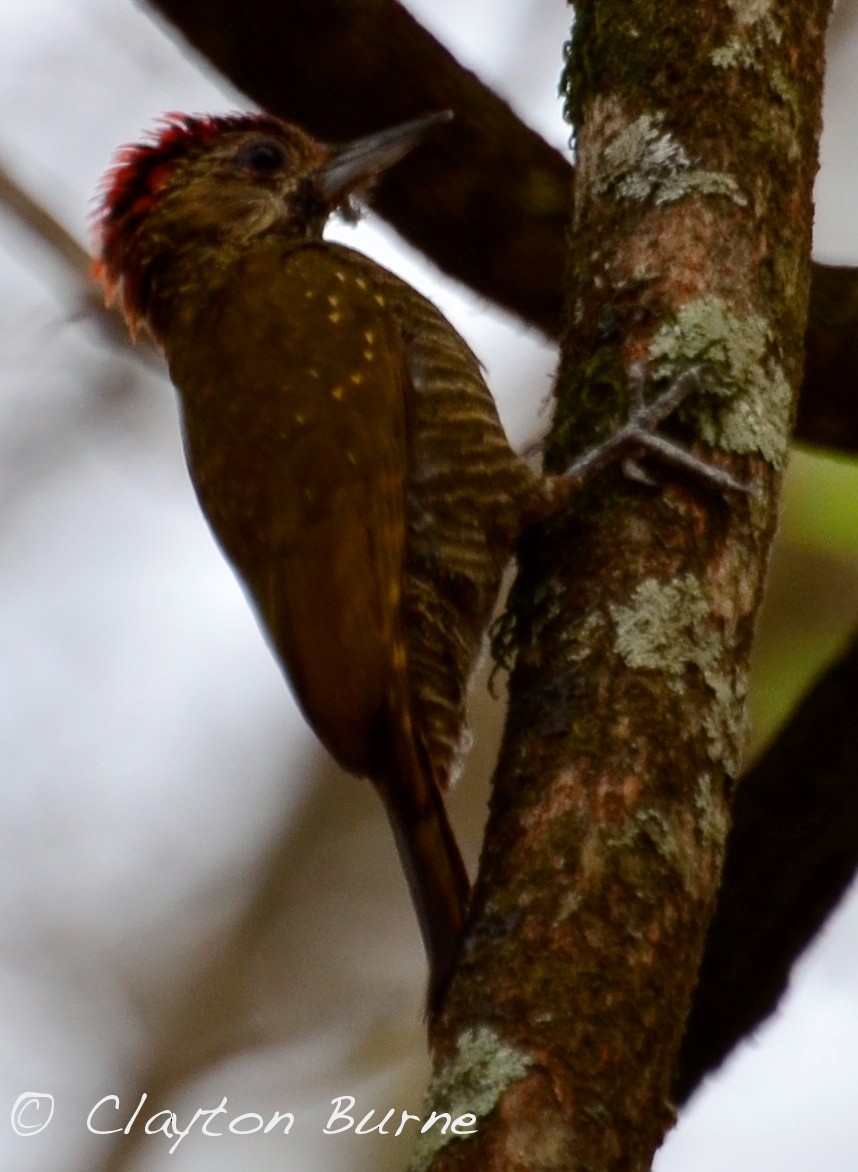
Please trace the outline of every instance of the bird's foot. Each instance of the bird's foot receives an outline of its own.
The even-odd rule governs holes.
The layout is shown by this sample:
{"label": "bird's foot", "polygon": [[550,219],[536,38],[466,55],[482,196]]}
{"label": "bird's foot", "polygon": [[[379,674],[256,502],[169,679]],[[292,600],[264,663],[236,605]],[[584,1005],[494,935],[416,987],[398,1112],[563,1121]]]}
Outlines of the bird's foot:
{"label": "bird's foot", "polygon": [[658,434],[656,428],[692,393],[699,388],[704,367],[697,365],[688,369],[651,401],[645,403],[643,395],[648,376],[647,367],[637,363],[628,374],[636,397],[628,420],[603,442],[583,453],[560,475],[553,478],[556,494],[561,496],[590,481],[598,472],[619,461],[626,476],[652,487],[656,482],[636,462],[641,455],[653,455],[664,461],[691,472],[721,491],[749,494],[756,491],[724,469],[696,455],[679,444]]}

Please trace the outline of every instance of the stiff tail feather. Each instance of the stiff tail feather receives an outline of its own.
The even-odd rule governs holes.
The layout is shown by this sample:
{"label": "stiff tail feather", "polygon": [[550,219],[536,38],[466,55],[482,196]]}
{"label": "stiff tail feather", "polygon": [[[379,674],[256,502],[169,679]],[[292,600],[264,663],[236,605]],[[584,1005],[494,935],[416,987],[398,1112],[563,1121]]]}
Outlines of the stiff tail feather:
{"label": "stiff tail feather", "polygon": [[427,756],[415,742],[411,727],[398,740],[393,776],[378,786],[386,808],[422,934],[430,971],[427,999],[427,1016],[431,1020],[441,1008],[458,956],[466,921],[470,891],[468,875],[447,815],[444,799]]}

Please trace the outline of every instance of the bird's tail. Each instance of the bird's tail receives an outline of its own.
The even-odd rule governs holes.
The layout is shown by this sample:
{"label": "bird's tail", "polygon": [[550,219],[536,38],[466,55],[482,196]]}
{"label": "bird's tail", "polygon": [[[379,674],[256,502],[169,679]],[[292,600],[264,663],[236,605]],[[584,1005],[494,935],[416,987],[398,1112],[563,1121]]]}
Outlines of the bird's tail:
{"label": "bird's tail", "polygon": [[443,796],[426,752],[409,727],[404,729],[395,752],[394,777],[378,786],[386,807],[420,927],[429,963],[430,973],[427,1001],[427,1016],[431,1020],[440,1009],[456,963],[464,930],[470,892],[469,879],[448,818]]}

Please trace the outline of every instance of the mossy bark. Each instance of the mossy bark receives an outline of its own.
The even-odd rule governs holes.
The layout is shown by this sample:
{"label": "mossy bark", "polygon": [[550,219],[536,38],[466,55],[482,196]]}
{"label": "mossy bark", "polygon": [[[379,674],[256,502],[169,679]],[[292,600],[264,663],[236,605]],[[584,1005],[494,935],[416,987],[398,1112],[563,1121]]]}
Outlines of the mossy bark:
{"label": "mossy bark", "polygon": [[579,4],[564,84],[578,145],[567,320],[548,464],[556,472],[581,448],[618,423],[631,406],[630,367],[643,363],[655,385],[703,363],[700,393],[681,410],[674,428],[680,439],[754,484],[755,495],[724,497],[687,475],[658,470],[659,491],[630,485],[618,471],[605,474],[568,512],[525,537],[512,601],[519,651],[510,686],[510,711],[464,957],[433,1037],[435,1068],[430,1104],[482,1102],[477,1134],[419,1152],[414,1169],[592,1170],[646,1170],[674,1116],[669,1091],[723,858],[731,794],[744,748],[748,664],[802,362],[827,2],[591,0]]}

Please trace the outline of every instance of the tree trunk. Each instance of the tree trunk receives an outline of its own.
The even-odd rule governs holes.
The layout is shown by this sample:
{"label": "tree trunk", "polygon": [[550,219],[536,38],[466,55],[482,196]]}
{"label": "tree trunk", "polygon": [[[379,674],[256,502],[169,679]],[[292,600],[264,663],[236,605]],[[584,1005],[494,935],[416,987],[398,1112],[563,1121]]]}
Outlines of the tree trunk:
{"label": "tree trunk", "polygon": [[435,1110],[476,1114],[474,1136],[427,1133],[411,1170],[646,1170],[674,1116],[669,1091],[720,875],[730,804],[745,738],[748,659],[776,518],[777,498],[802,367],[827,3],[591,0],[579,4],[564,86],[578,142],[567,318],[554,429],[546,455],[554,472],[630,409],[630,367],[643,362],[656,384],[702,362],[701,393],[681,411],[676,436],[755,485],[755,494],[726,498],[689,476],[655,468],[659,491],[628,483],[617,470],[602,477],[573,513],[559,515],[524,541],[510,610],[519,653],[510,683],[510,710],[463,961],[433,1035],[435,1070],[428,1101]]}

